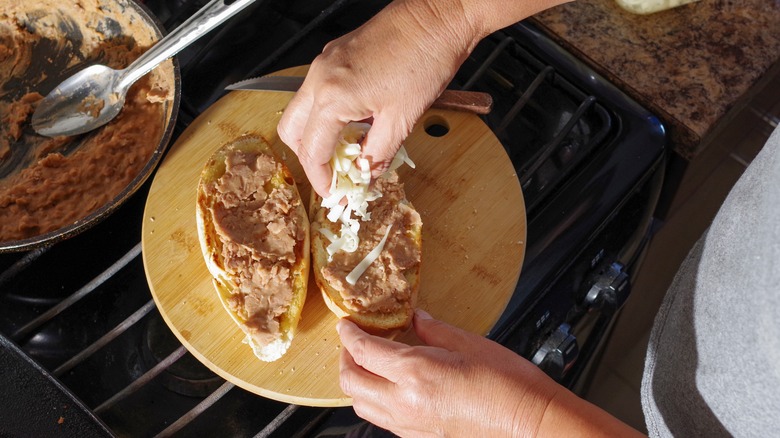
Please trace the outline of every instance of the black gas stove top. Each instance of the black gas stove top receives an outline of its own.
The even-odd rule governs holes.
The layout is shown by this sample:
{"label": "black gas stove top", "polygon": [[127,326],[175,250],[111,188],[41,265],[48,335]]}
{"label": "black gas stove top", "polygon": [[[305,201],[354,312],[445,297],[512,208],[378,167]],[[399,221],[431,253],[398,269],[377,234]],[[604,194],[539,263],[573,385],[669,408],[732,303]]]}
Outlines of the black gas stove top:
{"label": "black gas stove top", "polygon": [[[595,333],[603,333],[630,289],[628,276],[642,246],[660,179],[665,139],[663,127],[656,118],[528,23],[521,23],[487,37],[462,66],[449,88],[485,91],[494,97],[494,110],[483,118],[501,141],[515,167],[524,192],[528,223],[525,261],[516,290],[506,310],[489,336],[528,358],[569,386],[579,374],[577,367],[587,362],[601,336],[577,339],[577,327],[596,314]],[[342,436],[349,432],[375,437],[383,433],[359,421],[349,408],[327,409],[289,405],[259,397],[223,381],[190,356],[164,324],[151,299],[140,255],[141,219],[149,182],[124,205],[97,226],[71,239],[26,253],[0,255],[0,334],[11,340],[67,393],[84,403],[52,408],[64,418],[80,409],[99,426],[96,432],[127,436]],[[224,93],[224,86],[245,78],[311,62],[327,42],[357,27],[387,3],[380,1],[259,1],[179,55],[183,88],[176,135]],[[146,5],[170,30],[205,3],[191,0],[146,0]],[[10,407],[0,417],[30,418],[25,435],[47,434],[39,414]]]}

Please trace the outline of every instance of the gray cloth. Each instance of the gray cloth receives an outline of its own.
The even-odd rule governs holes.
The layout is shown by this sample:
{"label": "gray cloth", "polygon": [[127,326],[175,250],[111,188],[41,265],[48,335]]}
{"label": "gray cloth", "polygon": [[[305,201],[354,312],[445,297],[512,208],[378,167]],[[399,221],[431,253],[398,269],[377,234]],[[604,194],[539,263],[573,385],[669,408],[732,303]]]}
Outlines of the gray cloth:
{"label": "gray cloth", "polygon": [[694,247],[675,278],[656,317],[649,343],[642,386],[642,402],[649,436],[780,436],[780,129],[777,129],[731,191],[710,227]]}

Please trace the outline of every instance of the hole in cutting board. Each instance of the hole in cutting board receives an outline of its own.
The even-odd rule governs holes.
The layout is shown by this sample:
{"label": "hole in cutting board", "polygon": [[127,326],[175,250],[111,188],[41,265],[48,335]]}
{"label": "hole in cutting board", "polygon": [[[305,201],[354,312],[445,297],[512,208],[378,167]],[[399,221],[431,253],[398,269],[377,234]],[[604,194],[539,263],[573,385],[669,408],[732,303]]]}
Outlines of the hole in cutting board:
{"label": "hole in cutting board", "polygon": [[423,123],[424,129],[427,134],[433,137],[442,137],[448,133],[450,129],[448,122],[440,116],[432,116],[425,119]]}

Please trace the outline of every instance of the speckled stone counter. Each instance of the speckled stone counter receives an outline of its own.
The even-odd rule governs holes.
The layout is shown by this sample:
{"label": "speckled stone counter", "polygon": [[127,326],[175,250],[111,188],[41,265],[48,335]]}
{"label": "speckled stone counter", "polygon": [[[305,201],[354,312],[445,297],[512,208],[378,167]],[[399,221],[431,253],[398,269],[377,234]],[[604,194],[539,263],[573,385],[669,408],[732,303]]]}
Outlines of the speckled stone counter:
{"label": "speckled stone counter", "polygon": [[743,105],[761,78],[780,66],[780,0],[705,0],[649,15],[636,15],[623,10],[612,0],[580,0],[550,9],[529,19],[571,52],[587,62],[603,75],[659,116],[668,128],[673,149],[685,159],[691,159],[701,152],[703,141],[737,108]]}

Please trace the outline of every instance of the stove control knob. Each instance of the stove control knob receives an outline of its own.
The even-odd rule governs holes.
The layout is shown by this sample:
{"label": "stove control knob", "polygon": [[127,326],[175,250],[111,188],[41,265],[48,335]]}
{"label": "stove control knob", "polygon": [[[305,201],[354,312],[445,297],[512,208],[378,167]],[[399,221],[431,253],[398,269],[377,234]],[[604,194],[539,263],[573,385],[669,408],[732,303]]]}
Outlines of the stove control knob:
{"label": "stove control knob", "polygon": [[574,364],[579,352],[576,337],[570,333],[571,328],[567,323],[562,324],[552,333],[548,337],[532,357],[532,362],[538,366],[554,379],[559,380],[563,377],[568,369]]}
{"label": "stove control knob", "polygon": [[622,307],[630,292],[630,283],[628,274],[624,271],[624,267],[621,263],[613,262],[597,279],[586,295],[584,305],[588,308],[594,310],[600,310],[609,314],[613,314]]}

